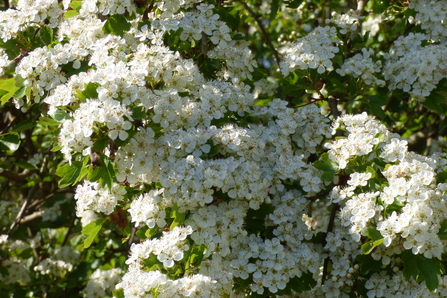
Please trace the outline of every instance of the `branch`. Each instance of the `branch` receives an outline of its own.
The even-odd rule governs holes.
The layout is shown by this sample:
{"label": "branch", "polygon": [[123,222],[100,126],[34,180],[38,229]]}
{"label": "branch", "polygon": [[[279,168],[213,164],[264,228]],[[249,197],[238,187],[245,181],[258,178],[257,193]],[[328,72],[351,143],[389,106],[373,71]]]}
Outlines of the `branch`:
{"label": "branch", "polygon": [[369,0],[357,0],[357,13],[358,11],[359,15],[362,15],[364,11],[364,9]]}
{"label": "branch", "polygon": [[[369,0],[357,0],[357,7],[356,11],[358,15],[358,16],[362,16],[364,13],[364,9]],[[361,29],[360,23],[359,25],[355,31],[351,32],[350,39],[351,41],[356,37],[358,33]]]}
{"label": "branch", "polygon": [[[10,235],[14,229],[14,228],[20,224],[25,211],[32,197],[38,188],[39,183],[35,183],[31,189],[29,191],[27,197],[15,219],[13,223],[11,224],[10,229],[6,235]],[[51,143],[47,150],[43,160],[42,163],[41,167],[38,174],[42,174],[46,165],[48,161],[48,153],[52,147],[54,143]]]}
{"label": "branch", "polygon": [[7,170],[2,170],[4,171],[0,172],[0,176],[2,176],[11,180],[13,180],[17,182],[24,182],[26,181],[26,177],[28,177],[33,173],[29,170],[25,170],[21,173],[18,174]]}
{"label": "branch", "polygon": [[336,117],[340,116],[341,112],[339,110],[338,112],[337,102],[336,98],[335,98],[332,96],[328,96],[327,101],[331,111],[331,114],[335,117]]}
{"label": "branch", "polygon": [[73,229],[76,218],[76,212],[77,211],[73,210],[72,215],[72,220],[61,245],[61,246],[65,246],[68,240],[72,230]]}
{"label": "branch", "polygon": [[305,199],[310,200],[315,200],[322,197],[327,196],[329,193],[330,195],[331,190],[326,190],[328,191],[321,192],[313,196],[308,197]]}
{"label": "branch", "polygon": [[265,39],[265,41],[273,53],[274,57],[279,68],[280,66],[280,58],[268,35],[266,31],[264,26],[259,18],[259,14],[258,16],[245,2],[239,1],[250,14],[256,21]]}
{"label": "branch", "polygon": [[24,224],[35,220],[41,218],[43,214],[43,211],[37,211],[25,217],[20,220],[20,224]]}
{"label": "branch", "polygon": [[[336,212],[338,211],[340,207],[339,204],[335,203],[333,205],[332,203],[332,208],[330,218],[327,229],[327,231],[324,236],[322,243],[323,248],[326,244],[326,237],[328,233],[333,231],[334,224]],[[329,262],[330,257],[329,256],[324,260],[323,271],[322,279],[322,283],[323,285],[325,280],[326,280]]]}
{"label": "branch", "polygon": [[24,213],[34,193],[37,189],[38,184],[36,183],[30,190],[27,197],[15,219],[13,223],[11,224],[9,232],[6,234],[10,235],[14,228],[20,223]]}

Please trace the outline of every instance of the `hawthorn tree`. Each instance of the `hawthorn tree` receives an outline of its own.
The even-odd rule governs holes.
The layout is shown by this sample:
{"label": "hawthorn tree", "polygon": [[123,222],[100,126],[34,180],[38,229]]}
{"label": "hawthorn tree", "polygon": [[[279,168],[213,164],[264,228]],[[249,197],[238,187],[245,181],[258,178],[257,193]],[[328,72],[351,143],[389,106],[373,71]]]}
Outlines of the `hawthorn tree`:
{"label": "hawthorn tree", "polygon": [[447,158],[445,154],[447,51],[447,1],[374,1],[272,0],[268,1],[128,0],[21,0],[4,2],[0,17],[0,293],[16,297],[447,297],[446,253],[447,223]]}

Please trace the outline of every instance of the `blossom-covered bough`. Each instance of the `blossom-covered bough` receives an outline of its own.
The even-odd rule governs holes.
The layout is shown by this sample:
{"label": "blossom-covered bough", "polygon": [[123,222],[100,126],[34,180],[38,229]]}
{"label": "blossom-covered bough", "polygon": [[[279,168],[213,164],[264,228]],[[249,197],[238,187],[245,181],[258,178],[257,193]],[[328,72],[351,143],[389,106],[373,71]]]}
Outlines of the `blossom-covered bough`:
{"label": "blossom-covered bough", "polygon": [[[444,101],[447,61],[445,20],[447,9],[446,1],[398,3],[387,4],[370,1],[344,1],[325,9],[319,1],[268,1],[256,9],[254,1],[230,3],[221,1],[23,0],[11,1],[12,8],[0,12],[0,109],[5,115],[5,128],[0,128],[1,169],[0,216],[1,290],[15,297],[78,295],[86,297],[315,297],[446,297],[447,279],[445,271],[447,228],[447,159],[444,153],[427,154],[446,125]],[[414,136],[419,129],[430,135],[430,144],[420,150],[400,135]],[[394,22],[401,25],[374,38],[380,21],[383,28]],[[405,108],[422,111],[422,117],[401,111]],[[292,26],[303,28],[284,37]],[[428,125],[428,119],[437,125],[435,134]],[[333,16],[324,23],[314,16]],[[418,153],[408,150],[410,144]]]}

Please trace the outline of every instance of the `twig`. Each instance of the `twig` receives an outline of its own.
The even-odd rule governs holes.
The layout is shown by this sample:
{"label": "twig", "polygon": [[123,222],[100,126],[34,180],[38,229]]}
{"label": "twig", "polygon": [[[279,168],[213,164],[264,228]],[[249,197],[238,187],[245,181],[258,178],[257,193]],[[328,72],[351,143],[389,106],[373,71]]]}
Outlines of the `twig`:
{"label": "twig", "polygon": [[19,182],[24,182],[26,181],[26,177],[30,176],[33,173],[29,170],[25,170],[21,173],[18,174],[7,170],[3,170],[5,171],[0,172],[0,176],[2,176],[14,181]]}
{"label": "twig", "polygon": [[363,14],[364,10],[365,7],[369,0],[357,0],[357,12],[361,15]]}
{"label": "twig", "polygon": [[136,229],[133,227],[132,226],[131,235],[129,238],[128,243],[128,248],[129,250],[133,242],[135,235]]}
{"label": "twig", "polygon": [[[325,246],[327,242],[326,239],[328,233],[333,231],[334,224],[336,212],[338,211],[340,207],[339,204],[335,203],[333,205],[332,203],[332,208],[330,218],[327,229],[327,231],[324,236],[322,243],[323,247]],[[324,261],[322,279],[322,285],[326,279],[327,275],[328,268],[329,262],[329,255]]]}
{"label": "twig", "polygon": [[[359,17],[363,15],[364,13],[364,9],[369,0],[357,0],[357,7],[356,11]],[[355,31],[351,32],[350,38],[351,42],[357,35],[361,29],[360,23],[359,26],[358,25]]]}
{"label": "twig", "polygon": [[338,112],[337,101],[333,96],[328,96],[327,101],[329,106],[331,110],[332,115],[335,117],[336,117],[340,116],[341,112],[339,110]]}
{"label": "twig", "polygon": [[1,196],[1,195],[3,192],[7,187],[9,183],[9,179],[6,179],[5,183],[1,184],[0,185],[1,185],[0,190],[0,198]]}
{"label": "twig", "polygon": [[[22,206],[21,210],[19,212],[16,217],[16,218],[12,224],[11,223],[10,229],[6,235],[10,235],[15,227],[22,222],[21,221],[21,220],[27,207],[39,184],[35,183],[29,191],[26,199]],[[47,163],[48,159],[48,154],[47,154],[51,149],[53,145],[53,143],[51,143],[47,150],[41,165],[39,172],[39,174],[42,174]]]}
{"label": "twig", "polygon": [[300,108],[306,106],[311,105],[317,102],[324,100],[324,98],[310,98],[311,100],[310,102],[300,105],[293,107],[296,108]]}
{"label": "twig", "polygon": [[319,198],[323,197],[329,194],[330,194],[331,190],[326,190],[328,191],[321,192],[313,196],[308,197],[305,199],[310,200],[315,200]]}
{"label": "twig", "polygon": [[265,41],[273,53],[274,57],[279,68],[280,64],[280,58],[268,35],[266,31],[264,26],[259,18],[259,14],[258,16],[245,2],[241,1],[239,1],[250,14],[256,21],[265,39]]}
{"label": "twig", "polygon": [[24,224],[40,218],[42,217],[43,213],[43,211],[37,211],[25,217],[20,220],[20,224]]}
{"label": "twig", "polygon": [[76,218],[76,212],[77,211],[73,210],[72,215],[72,220],[61,245],[61,246],[65,246],[65,245],[69,239],[70,234],[74,226],[74,225]]}
{"label": "twig", "polygon": [[21,222],[21,218],[22,218],[28,204],[31,199],[32,195],[33,195],[37,188],[38,184],[37,183],[33,185],[33,186],[28,193],[28,195],[20,210],[13,223],[11,224],[9,232],[6,234],[10,235],[14,228]]}

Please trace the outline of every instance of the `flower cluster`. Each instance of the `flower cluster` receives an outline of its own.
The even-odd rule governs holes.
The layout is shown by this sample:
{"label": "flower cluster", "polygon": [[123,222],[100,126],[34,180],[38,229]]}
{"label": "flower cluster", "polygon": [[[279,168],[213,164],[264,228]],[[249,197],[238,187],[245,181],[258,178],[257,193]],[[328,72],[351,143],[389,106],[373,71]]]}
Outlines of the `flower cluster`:
{"label": "flower cluster", "polygon": [[414,16],[413,22],[421,25],[421,28],[425,30],[431,40],[444,42],[447,41],[446,29],[446,25],[445,20],[447,16],[447,5],[446,1],[426,1],[417,0],[409,2],[409,7],[413,9],[417,12],[415,18]]}
{"label": "flower cluster", "polygon": [[347,75],[351,75],[355,78],[360,78],[366,85],[375,86],[384,86],[386,82],[376,77],[377,73],[381,73],[382,64],[380,60],[374,62],[371,56],[375,53],[372,49],[366,50],[368,49],[363,48],[361,53],[359,53],[352,57],[345,60],[341,68],[336,69],[337,73],[343,76]]}
{"label": "flower cluster", "polygon": [[47,258],[42,261],[34,267],[34,271],[38,271],[42,274],[45,275],[60,276],[72,271],[75,264],[78,263],[79,253],[70,246],[64,246],[56,249],[53,254],[51,258]]}
{"label": "flower cluster", "polygon": [[339,50],[337,45],[343,43],[338,39],[336,38],[337,32],[336,28],[327,26],[328,27],[318,27],[306,36],[301,38],[296,42],[284,46],[281,51],[284,56],[280,66],[282,74],[286,76],[290,73],[298,69],[302,70],[311,69],[317,69],[318,73],[323,73],[327,70],[330,71],[333,67],[331,57],[332,59]]}
{"label": "flower cluster", "polygon": [[90,182],[87,180],[85,180],[83,185],[78,185],[76,191],[75,198],[77,202],[77,215],[82,216],[85,210],[91,210],[103,213],[107,215],[113,212],[118,202],[122,200],[125,193],[125,190],[117,184],[114,184],[112,189],[110,191],[106,188],[102,188],[99,183],[95,182]]}
{"label": "flower cluster", "polygon": [[115,285],[120,281],[122,272],[121,268],[113,268],[115,269],[105,270],[97,269],[92,273],[88,282],[83,292],[85,298],[100,298],[111,294],[111,289],[114,289]]}
{"label": "flower cluster", "polygon": [[359,20],[365,18],[361,16],[360,16],[358,12],[351,9],[349,11],[343,14],[339,14],[335,11],[331,12],[332,18],[333,19],[327,19],[325,23],[329,25],[332,24],[339,29],[339,33],[344,34],[350,33],[356,31],[359,26]]}
{"label": "flower cluster", "polygon": [[[334,239],[345,239],[350,241],[354,244],[368,235],[367,230],[376,229],[382,236],[382,244],[372,253],[372,257],[377,260],[381,260],[384,266],[390,265],[399,266],[398,259],[392,257],[402,254],[404,249],[409,250],[415,255],[420,254],[429,259],[434,257],[440,259],[445,247],[445,242],[439,237],[440,228],[445,219],[443,215],[447,210],[445,206],[447,184],[436,182],[436,175],[444,169],[447,163],[444,155],[436,155],[429,157],[423,157],[407,151],[407,142],[387,132],[383,126],[365,114],[352,116],[347,115],[339,118],[335,127],[349,132],[349,136],[327,144],[331,158],[338,163],[339,167],[345,169],[349,168],[350,162],[355,160],[359,161],[358,157],[365,156],[364,162],[371,165],[369,172],[363,173],[354,172],[350,174],[350,179],[344,189],[334,188],[331,195],[331,202],[340,204],[341,208],[340,213],[341,224],[334,237],[330,237],[326,248],[331,250],[330,256],[334,261],[339,259],[331,255],[335,247],[342,245]],[[382,293],[386,287],[371,280],[365,285],[369,290],[368,297],[384,297]],[[377,191],[372,191],[370,181],[377,178],[376,171],[380,171],[385,179],[384,187]],[[373,162],[377,157],[389,163],[387,167],[380,168]],[[352,146],[353,139],[363,144],[362,151]],[[404,293],[404,289],[394,289],[395,293]],[[354,257],[347,263],[352,265]],[[344,280],[342,287],[347,284]],[[340,275],[336,278],[340,282]]]}
{"label": "flower cluster", "polygon": [[126,11],[130,13],[134,13],[136,9],[135,5],[129,0],[89,0],[85,1],[82,1],[82,5],[80,9],[80,16],[86,16],[94,13],[98,13],[103,15],[124,14]]}
{"label": "flower cluster", "polygon": [[329,149],[328,153],[331,159],[337,163],[339,168],[342,169],[346,168],[348,160],[356,156],[367,155],[373,151],[374,147],[380,143],[382,138],[389,140],[393,137],[398,137],[396,135],[389,133],[386,127],[375,120],[365,113],[353,116],[351,115],[346,115],[337,119],[333,125],[334,134],[337,129],[343,129],[351,133],[345,138],[341,138],[335,142],[324,144]]}
{"label": "flower cluster", "polygon": [[44,25],[47,22],[50,27],[55,28],[60,22],[65,11],[59,6],[57,0],[23,0],[18,1],[16,9],[11,9],[0,12],[0,37],[5,42],[12,38],[16,37],[18,33],[25,31],[30,25],[36,27]]}
{"label": "flower cluster", "polygon": [[387,61],[383,69],[385,80],[389,83],[388,87],[390,90],[399,89],[408,93],[418,101],[424,101],[436,87],[439,82],[446,76],[445,70],[447,67],[447,62],[446,45],[442,44],[429,44],[423,47],[421,44],[428,39],[428,36],[418,33],[415,34],[411,33],[408,36],[399,38],[394,44],[394,46],[386,57]]}

